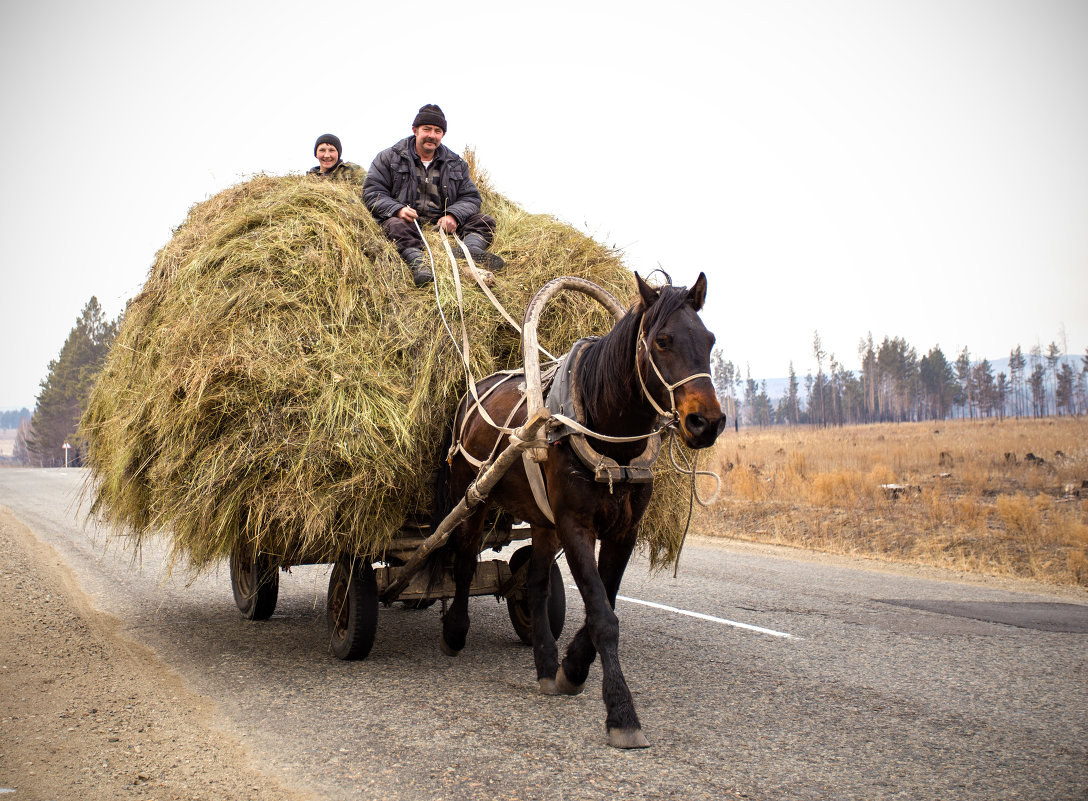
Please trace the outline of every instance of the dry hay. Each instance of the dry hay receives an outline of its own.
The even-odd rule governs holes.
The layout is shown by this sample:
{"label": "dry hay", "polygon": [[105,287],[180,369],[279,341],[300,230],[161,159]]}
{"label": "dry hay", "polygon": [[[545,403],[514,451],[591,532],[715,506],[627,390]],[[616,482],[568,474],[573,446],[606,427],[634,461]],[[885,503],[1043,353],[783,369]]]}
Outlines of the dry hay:
{"label": "dry hay", "polygon": [[[349,185],[307,178],[258,176],[198,203],[157,256],[142,291],[129,303],[120,332],[81,423],[89,445],[91,513],[112,525],[137,551],[145,538],[164,533],[171,538],[174,556],[196,573],[238,549],[270,554],[278,563],[328,562],[345,552],[379,555],[407,517],[430,508],[429,477],[438,460],[444,431],[466,384],[462,362],[440,324],[432,288],[414,289],[408,270]],[[508,261],[492,290],[517,320],[534,292],[553,277],[570,274],[595,281],[626,303],[634,300],[634,281],[615,253],[548,215],[530,215],[491,189],[468,153],[487,211],[498,220],[494,249]],[[475,377],[521,364],[520,339],[475,286],[463,287]],[[688,511],[685,480],[666,470],[642,531],[655,567],[673,559]],[[564,353],[576,337],[607,331],[612,319],[599,303],[565,292],[540,321],[540,343],[552,353]],[[443,308],[456,314],[454,282],[437,238],[432,236]]]}

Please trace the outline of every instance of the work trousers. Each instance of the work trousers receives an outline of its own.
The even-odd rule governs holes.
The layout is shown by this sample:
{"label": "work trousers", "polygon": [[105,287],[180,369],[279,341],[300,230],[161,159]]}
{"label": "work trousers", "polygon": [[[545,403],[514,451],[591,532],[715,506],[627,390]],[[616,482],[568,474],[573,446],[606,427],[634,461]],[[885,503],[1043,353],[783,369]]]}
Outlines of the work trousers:
{"label": "work trousers", "polygon": [[[405,251],[415,251],[414,256],[424,249],[424,245],[414,222],[404,220],[394,215],[380,224],[383,230],[394,243],[398,251],[409,262],[411,257],[405,257]],[[489,247],[493,239],[496,223],[492,217],[477,212],[456,228],[456,234],[463,239],[472,234],[478,234]]]}

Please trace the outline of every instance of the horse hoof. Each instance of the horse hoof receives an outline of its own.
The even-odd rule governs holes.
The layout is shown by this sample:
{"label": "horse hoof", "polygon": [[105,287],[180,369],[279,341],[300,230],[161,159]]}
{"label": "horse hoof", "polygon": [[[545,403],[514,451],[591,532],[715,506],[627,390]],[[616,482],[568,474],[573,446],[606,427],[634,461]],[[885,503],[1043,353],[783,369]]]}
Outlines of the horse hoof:
{"label": "horse hoof", "polygon": [[625,749],[630,749],[649,748],[650,744],[640,729],[608,729],[608,744],[614,748]]}
{"label": "horse hoof", "polygon": [[446,655],[451,657],[455,657],[459,655],[459,650],[456,650],[449,646],[444,636],[440,640],[440,645],[442,652]]}
{"label": "horse hoof", "polygon": [[538,680],[539,690],[541,694],[552,696],[559,695],[556,679],[550,678],[542,678]]}
{"label": "horse hoof", "polygon": [[581,693],[585,687],[584,683],[575,685],[568,680],[563,670],[562,666],[560,666],[557,673],[555,681],[557,691],[562,694],[569,695],[576,695]]}

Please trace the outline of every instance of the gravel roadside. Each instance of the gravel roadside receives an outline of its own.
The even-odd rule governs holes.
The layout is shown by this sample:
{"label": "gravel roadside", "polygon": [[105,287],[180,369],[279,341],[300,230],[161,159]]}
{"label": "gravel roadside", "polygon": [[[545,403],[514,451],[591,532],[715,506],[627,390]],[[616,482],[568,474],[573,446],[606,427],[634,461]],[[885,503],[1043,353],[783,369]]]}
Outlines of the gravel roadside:
{"label": "gravel roadside", "polygon": [[60,557],[5,508],[0,509],[0,660],[0,794],[12,801],[43,801],[80,798],[110,801],[114,799],[304,801],[312,796],[289,789],[252,763],[242,744],[222,727],[214,707],[195,693],[143,646],[121,635],[116,619],[93,610]]}

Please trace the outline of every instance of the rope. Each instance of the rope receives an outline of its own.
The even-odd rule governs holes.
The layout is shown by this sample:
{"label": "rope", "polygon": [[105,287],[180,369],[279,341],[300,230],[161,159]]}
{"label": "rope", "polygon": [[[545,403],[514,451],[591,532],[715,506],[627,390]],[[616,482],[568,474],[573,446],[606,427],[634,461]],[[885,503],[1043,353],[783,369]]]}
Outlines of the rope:
{"label": "rope", "polygon": [[[678,464],[677,457],[678,451],[682,458],[684,453],[677,449],[675,440],[671,440],[669,449],[670,461],[674,470],[679,473],[690,475],[692,483],[692,494],[694,501],[704,508],[711,506],[715,503],[721,491],[722,481],[716,472],[697,470],[698,452],[693,453],[693,464]],[[701,497],[695,484],[696,478],[701,476],[714,478],[716,485],[714,493],[707,500]]]}
{"label": "rope", "polygon": [[[523,329],[506,310],[487,284],[482,278],[467,246],[457,235],[453,233],[453,238],[461,249],[467,263],[470,267],[469,272],[485,295],[504,318],[520,335]],[[445,247],[449,256],[451,263],[456,263],[445,231],[439,229]],[[556,361],[556,357],[538,344],[538,350],[550,361]]]}
{"label": "rope", "polygon": [[[694,501],[697,496],[696,479],[696,475],[694,471],[691,474],[691,492],[689,498],[689,508],[684,528],[674,564],[673,579],[677,578],[680,559],[686,540],[689,529],[694,507]],[[696,455],[696,466],[698,457]]]}

